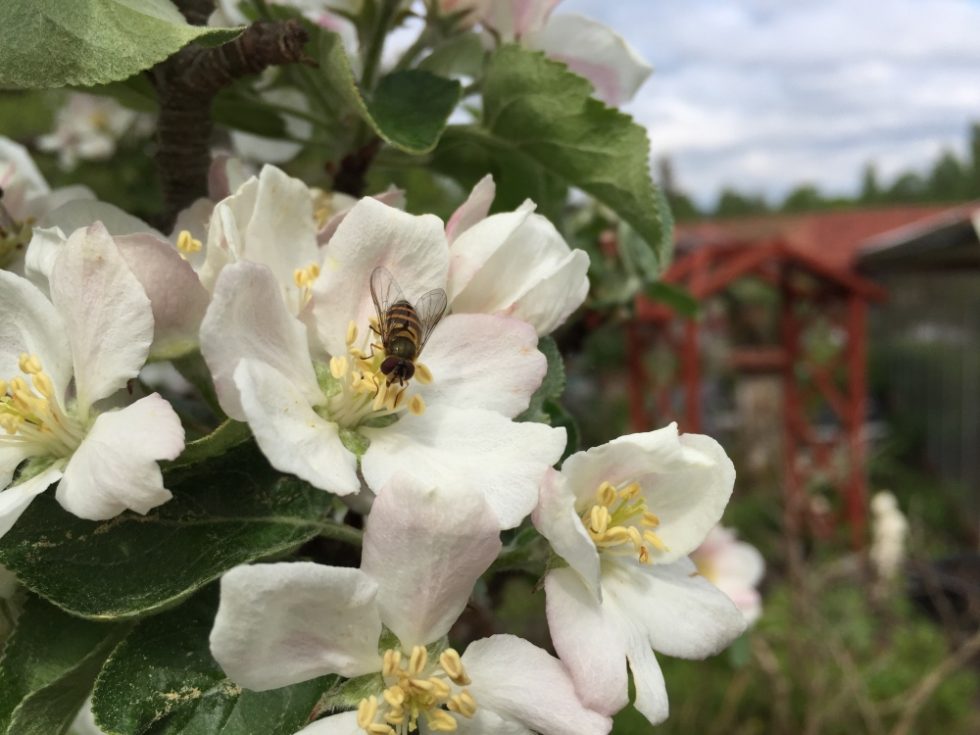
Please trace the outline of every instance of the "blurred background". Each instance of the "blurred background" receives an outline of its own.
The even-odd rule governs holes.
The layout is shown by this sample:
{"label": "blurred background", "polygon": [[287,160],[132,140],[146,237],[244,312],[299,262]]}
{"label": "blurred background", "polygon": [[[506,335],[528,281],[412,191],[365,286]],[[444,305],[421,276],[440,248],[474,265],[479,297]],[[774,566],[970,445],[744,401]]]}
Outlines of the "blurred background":
{"label": "blurred background", "polygon": [[[620,31],[656,69],[627,110],[650,130],[654,172],[676,217],[675,258],[665,272],[646,260],[634,234],[601,207],[574,205],[560,225],[571,243],[591,253],[593,289],[587,308],[557,336],[569,372],[565,402],[584,448],[676,420],[684,431],[709,433],[723,443],[739,469],[735,493],[723,522],[766,559],[758,621],[731,649],[705,664],[661,658],[673,712],[661,733],[965,735],[980,732],[980,124],[980,3],[973,0],[619,0],[565,0],[562,10],[586,13]],[[94,111],[65,92],[0,93],[0,133],[28,146],[52,189],[82,182],[102,198],[152,221],[162,201],[151,158],[152,116],[152,105],[132,97]],[[515,572],[482,591],[501,628],[547,644],[538,581]],[[383,158],[371,175],[371,192],[394,181],[409,190],[409,209],[449,214],[466,192],[430,174],[385,169]],[[107,130],[125,115],[109,149],[87,152],[71,145],[71,119],[95,114]],[[286,167],[314,184],[323,164],[312,144]],[[616,719],[617,735],[654,731],[629,708]],[[239,108],[219,101],[218,117],[234,129]]]}

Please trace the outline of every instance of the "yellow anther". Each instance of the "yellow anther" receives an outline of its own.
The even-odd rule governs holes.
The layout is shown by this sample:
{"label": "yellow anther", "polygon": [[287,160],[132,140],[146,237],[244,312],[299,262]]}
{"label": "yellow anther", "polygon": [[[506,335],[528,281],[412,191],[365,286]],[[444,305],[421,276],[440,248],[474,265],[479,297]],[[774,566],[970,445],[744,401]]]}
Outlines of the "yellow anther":
{"label": "yellow anther", "polygon": [[457,730],[458,726],[457,722],[453,716],[444,710],[429,710],[427,718],[427,723],[430,730],[437,732],[453,732]]}
{"label": "yellow anther", "polygon": [[177,248],[180,253],[184,255],[192,254],[201,251],[203,244],[201,240],[194,238],[190,232],[185,229],[179,233],[177,241]]}
{"label": "yellow anther", "polygon": [[408,672],[413,675],[417,675],[423,671],[428,661],[428,653],[424,646],[417,645],[413,647],[409,661]]}
{"label": "yellow anther", "polygon": [[54,387],[51,379],[45,372],[37,372],[32,377],[32,382],[38,393],[49,400],[53,399],[54,393]]}
{"label": "yellow anther", "polygon": [[651,549],[666,551],[667,547],[659,536],[651,530],[661,525],[658,516],[649,510],[640,485],[636,482],[615,486],[606,480],[597,487],[594,504],[583,512],[580,519],[599,550],[615,554],[626,553],[636,553],[640,563],[647,564],[652,562]]}
{"label": "yellow anther", "polygon": [[21,371],[26,374],[31,375],[38,374],[43,370],[39,358],[35,355],[31,355],[27,353],[21,353],[19,357],[19,366]]}
{"label": "yellow anther", "polygon": [[383,692],[383,696],[386,702],[393,707],[397,708],[401,707],[405,700],[405,694],[404,690],[397,686],[390,687]]}
{"label": "yellow anther", "polygon": [[471,682],[464,669],[460,656],[456,650],[449,648],[442,652],[439,659],[440,665],[453,682],[459,685],[464,686],[470,684]]}
{"label": "yellow anther", "polygon": [[448,709],[461,715],[468,718],[472,718],[475,713],[477,708],[477,704],[474,698],[465,690],[449,699],[447,706]]}
{"label": "yellow anther", "polygon": [[645,531],[643,534],[643,538],[655,548],[659,551],[663,552],[668,550],[668,548],[661,538],[656,534],[650,531]]}
{"label": "yellow anther", "polygon": [[6,380],[0,378],[0,399],[2,399],[7,393],[8,388],[8,384]]}
{"label": "yellow anther", "polygon": [[643,538],[639,530],[634,526],[632,526],[627,528],[629,535],[630,539],[634,546],[639,550],[643,545]]}
{"label": "yellow anther", "polygon": [[358,334],[358,330],[355,322],[351,320],[348,326],[346,336],[346,343],[349,347],[356,341]]}
{"label": "yellow anther", "polygon": [[385,406],[388,396],[388,386],[386,383],[382,383],[377,386],[377,392],[372,403],[372,411],[380,411]]}
{"label": "yellow anther", "polygon": [[340,380],[347,374],[348,368],[348,362],[346,356],[335,356],[330,359],[329,365],[331,374],[335,379]]}
{"label": "yellow anther", "polygon": [[635,482],[628,484],[620,493],[620,497],[625,500],[631,499],[636,497],[640,494],[641,488],[639,484]]}
{"label": "yellow anther", "polygon": [[375,723],[370,725],[366,729],[367,735],[397,735],[397,732],[391,726],[381,723]]}
{"label": "yellow anther", "polygon": [[607,507],[613,504],[616,498],[616,488],[608,482],[603,482],[599,487],[597,494],[597,499],[600,504]]}
{"label": "yellow anther", "polygon": [[430,686],[429,691],[439,700],[447,699],[450,695],[452,690],[448,684],[442,679],[434,676],[427,679]]}
{"label": "yellow anther", "polygon": [[602,505],[592,506],[590,517],[590,527],[594,534],[604,534],[608,529],[610,518],[608,508]]}
{"label": "yellow anther", "polygon": [[651,563],[649,552],[646,546],[640,546],[639,553],[638,557],[641,564],[647,564]]}
{"label": "yellow anther", "polygon": [[378,708],[378,699],[373,695],[361,700],[358,705],[357,714],[357,723],[359,727],[366,730],[374,720],[376,716]]}
{"label": "yellow anther", "polygon": [[416,362],[415,365],[415,370],[414,377],[417,382],[423,385],[426,385],[431,383],[433,379],[432,373],[428,367],[422,363]]}
{"label": "yellow anther", "polygon": [[642,520],[643,524],[655,528],[660,525],[660,520],[658,516],[651,512],[647,511],[643,513],[643,518]]}
{"label": "yellow anther", "polygon": [[9,387],[11,394],[16,397],[24,395],[28,392],[28,387],[24,379],[18,376],[10,380]]}
{"label": "yellow anther", "polygon": [[385,651],[383,658],[383,665],[382,672],[384,676],[391,676],[397,673],[400,669],[402,655],[400,650],[394,649],[389,649]]}
{"label": "yellow anther", "polygon": [[423,414],[426,407],[423,398],[418,394],[414,394],[409,402],[409,410],[412,414],[417,416]]}
{"label": "yellow anther", "polygon": [[318,264],[314,262],[303,268],[299,268],[295,269],[293,275],[295,284],[301,288],[309,288],[320,274],[320,268]]}

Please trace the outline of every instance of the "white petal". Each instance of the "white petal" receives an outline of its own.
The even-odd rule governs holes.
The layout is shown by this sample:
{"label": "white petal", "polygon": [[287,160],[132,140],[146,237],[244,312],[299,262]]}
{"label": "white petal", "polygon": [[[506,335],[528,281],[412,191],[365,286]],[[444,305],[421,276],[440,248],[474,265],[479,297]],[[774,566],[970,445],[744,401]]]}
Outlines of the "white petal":
{"label": "white petal", "polygon": [[580,509],[591,500],[600,484],[605,481],[615,484],[639,482],[650,509],[661,521],[656,531],[667,547],[666,552],[650,548],[650,555],[656,563],[670,563],[691,553],[720,518],[731,495],[735,476],[734,467],[722,448],[710,437],[688,434],[679,437],[674,423],[660,430],[620,437],[606,444],[571,456],[563,464],[562,473],[568,478]]}
{"label": "white petal", "polygon": [[477,223],[487,217],[496,192],[495,183],[491,174],[486,174],[473,188],[465,202],[457,208],[446,223],[446,235],[451,247],[458,236]]}
{"label": "white petal", "polygon": [[357,725],[357,711],[349,711],[337,714],[315,721],[296,733],[296,735],[364,735],[364,731]]}
{"label": "white petal", "polygon": [[517,319],[479,314],[454,314],[446,317],[435,329],[420,359],[433,373],[433,381],[429,385],[413,384],[428,406],[449,405],[460,408],[482,408],[513,417],[527,408],[531,397],[540,385],[547,369],[547,362],[543,354],[537,350],[537,334],[531,326]]}
{"label": "white petal", "polygon": [[566,321],[569,316],[585,301],[589,291],[589,281],[587,276],[590,263],[589,257],[585,251],[576,249],[570,252],[557,266],[554,271],[532,286],[515,301],[511,314],[515,317],[532,324],[540,335],[549,334]]}
{"label": "white petal", "polygon": [[356,457],[341,444],[337,425],[322,418],[314,411],[306,397],[290,380],[276,369],[260,361],[247,359],[240,362],[233,376],[240,393],[245,416],[262,451],[272,465],[282,471],[294,474],[319,488],[341,495],[347,495],[358,491],[361,486],[356,474]]}
{"label": "white petal", "polygon": [[366,342],[368,319],[376,313],[370,294],[370,277],[376,267],[385,266],[398,283],[409,301],[413,303],[423,294],[434,288],[445,288],[448,270],[448,247],[442,222],[432,215],[411,215],[368,197],[359,201],[348,213],[327,246],[321,274],[314,285],[314,311],[321,341],[329,354],[338,355],[346,354],[345,338],[349,322],[353,321],[357,324]]}
{"label": "white petal", "polygon": [[405,650],[417,645],[426,645],[445,636],[466,605],[476,581],[495,559],[501,547],[498,523],[480,494],[456,494],[437,489],[425,482],[402,475],[392,479],[381,491],[368,518],[363,547],[361,569],[379,584],[378,604],[384,624],[396,634]]}
{"label": "white petal", "polygon": [[[481,308],[470,309],[463,299],[462,294],[474,278],[495,253],[507,243],[535,210],[536,205],[528,199],[515,211],[492,215],[477,222],[458,235],[452,245],[450,265],[448,295],[455,311],[485,311]],[[524,256],[520,259],[523,267],[528,268],[528,260]],[[472,302],[476,303],[476,296],[482,297],[483,293],[477,293]],[[510,284],[501,284],[504,288]]]}
{"label": "white petal", "polygon": [[576,695],[573,683],[560,661],[527,641],[511,635],[495,635],[470,644],[461,658],[472,684],[469,688],[478,705],[528,726],[532,730],[550,735],[584,735],[609,733],[612,724],[610,718],[585,708]]}
{"label": "white petal", "polygon": [[67,234],[79,229],[86,228],[97,222],[101,223],[111,236],[117,236],[141,233],[153,234],[162,237],[161,233],[145,222],[106,202],[94,200],[73,200],[47,214],[38,224],[43,227],[57,227]]}
{"label": "white petal", "polygon": [[119,250],[130,269],[140,282],[150,300],[154,319],[154,338],[150,353],[156,359],[166,359],[182,355],[197,347],[199,327],[207,308],[210,298],[190,264],[163,238],[149,234],[137,234],[114,238]]}
{"label": "white petal", "polygon": [[32,453],[29,449],[18,443],[9,444],[5,443],[3,434],[0,434],[0,489],[7,487],[20,463],[32,455]]}
{"label": "white petal", "polygon": [[603,24],[577,14],[560,14],[550,18],[543,28],[525,37],[526,44],[531,48],[543,51],[552,58],[566,63],[570,69],[591,82],[599,99],[612,106],[619,106],[632,99],[638,89],[653,71],[650,65],[620,36]]}
{"label": "white petal", "polygon": [[539,483],[546,470],[560,458],[566,442],[565,430],[536,423],[516,423],[494,412],[476,409],[462,410],[443,407],[427,409],[421,416],[406,415],[393,425],[383,428],[362,430],[371,443],[362,460],[362,472],[369,486],[375,490],[384,486],[396,472],[404,471],[426,479],[433,485],[460,492],[483,492],[502,528],[514,528],[532,511],[537,501]]}
{"label": "white petal", "polygon": [[0,136],[0,186],[4,191],[4,205],[15,220],[23,220],[34,213],[29,210],[28,202],[38,196],[46,194],[49,190],[48,185],[25,147],[4,136]]}
{"label": "white petal", "polygon": [[546,606],[549,631],[556,651],[575,683],[577,692],[586,706],[604,714],[613,715],[628,703],[628,684],[626,670],[626,644],[617,620],[607,618],[601,604],[582,582],[581,578],[570,568],[552,569],[545,578]]}
{"label": "white petal", "polygon": [[459,716],[455,716],[458,735],[535,735],[528,727],[512,719],[503,717],[494,711],[478,707],[472,719]]}
{"label": "white petal", "polygon": [[69,461],[55,496],[64,508],[79,517],[94,520],[110,519],[128,508],[143,514],[173,497],[164,487],[158,460],[174,460],[184,448],[184,431],[176,414],[168,403],[155,392],[120,410],[99,414],[86,436]]}
{"label": "white petal", "polygon": [[38,288],[26,279],[0,269],[0,313],[3,317],[0,321],[0,377],[7,379],[20,375],[19,358],[22,353],[34,354],[40,358],[45,372],[51,377],[60,400],[64,400],[64,394],[70,381],[72,372],[71,353],[64,323],[57,310]]}
{"label": "white petal", "polygon": [[724,594],[696,572],[695,564],[685,558],[672,564],[628,565],[613,564],[603,574],[604,604],[623,621],[630,621],[645,631],[650,644],[656,651],[673,656],[692,659],[701,659],[719,652],[745,630],[745,621],[736,607]]}
{"label": "white petal", "polygon": [[220,604],[210,638],[211,654],[234,682],[248,689],[263,691],[294,684],[331,673],[353,677],[381,670],[377,647],[382,627],[375,603],[377,585],[358,569],[330,567],[309,562],[294,562],[236,567],[222,576]]}
{"label": "white petal", "polygon": [[575,499],[568,486],[567,480],[561,473],[549,468],[542,482],[538,504],[532,516],[535,527],[547,539],[556,553],[563,558],[579,576],[596,601],[601,600],[599,555],[595,545],[575,509]]}
{"label": "white petal", "polygon": [[72,353],[77,401],[83,411],[99,400],[124,387],[127,381],[136,377],[146,361],[154,330],[151,304],[141,285],[126,264],[105,228],[98,223],[85,229],[76,230],[69,238],[53,267],[50,280],[52,300],[65,322]]}
{"label": "white petal", "polygon": [[0,537],[6,534],[27,508],[31,501],[45,490],[62,476],[62,463],[58,463],[29,479],[19,483],[0,492]]}
{"label": "white petal", "polygon": [[322,399],[309,353],[306,327],[288,312],[275,277],[268,268],[255,263],[239,262],[224,269],[219,278],[209,307],[201,325],[201,351],[214,379],[215,386],[222,408],[229,417],[243,421],[245,416],[233,375],[240,359],[253,359],[274,367],[292,382],[310,404]]}
{"label": "white petal", "polygon": [[627,657],[632,674],[635,692],[634,707],[654,725],[660,724],[669,717],[669,705],[664,677],[654,654],[641,632],[634,627],[628,625],[624,627],[627,638]]}

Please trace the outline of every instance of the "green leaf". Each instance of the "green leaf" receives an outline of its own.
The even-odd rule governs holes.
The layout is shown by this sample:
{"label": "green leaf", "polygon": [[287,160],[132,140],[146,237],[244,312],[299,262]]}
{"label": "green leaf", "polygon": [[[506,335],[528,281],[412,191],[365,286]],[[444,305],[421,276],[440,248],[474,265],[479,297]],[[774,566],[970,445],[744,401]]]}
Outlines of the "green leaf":
{"label": "green leaf", "polygon": [[426,153],[434,149],[461,94],[461,84],[422,70],[408,70],[395,72],[384,77],[370,96],[365,96],[357,84],[342,44],[336,34],[328,33],[320,44],[320,65],[328,88],[342,102],[359,115],[380,138],[397,149],[417,155]]}
{"label": "green leaf", "polygon": [[93,697],[93,708],[98,726],[110,735],[280,735],[291,735],[306,725],[320,697],[335,681],[337,677],[323,677],[296,685],[265,692],[243,690],[226,677],[211,655],[208,640],[218,603],[218,586],[211,586],[176,609],[142,620],[113,652],[99,677]]}
{"label": "green leaf", "polygon": [[101,95],[110,97],[126,107],[139,112],[155,113],[158,108],[158,100],[155,90],[145,74],[137,74],[125,79],[94,87],[84,88],[85,93]]}
{"label": "green leaf", "polygon": [[219,29],[189,25],[170,0],[32,0],[32,2],[0,2],[0,88],[16,89],[61,87],[71,85],[89,86],[124,79],[162,61],[192,41],[210,44],[222,43],[235,37],[242,29]]}
{"label": "green leaf", "polygon": [[90,692],[101,665],[128,628],[127,625],[93,622],[70,616],[33,595],[28,599],[0,660],[0,732],[9,735],[57,735],[67,729]]}
{"label": "green leaf", "polygon": [[482,74],[486,51],[480,36],[473,31],[453,36],[437,45],[432,52],[420,61],[418,67],[423,70],[446,77],[459,76],[477,77]]}
{"label": "green leaf", "polygon": [[687,289],[682,286],[659,281],[651,284],[645,290],[646,296],[652,300],[661,302],[671,307],[681,315],[688,317],[695,316],[699,310],[699,302]]}
{"label": "green leaf", "polygon": [[653,248],[659,261],[666,262],[672,239],[670,220],[663,198],[657,196],[649,168],[649,144],[645,130],[627,115],[593,98],[591,85],[562,64],[548,59],[542,54],[510,44],[500,47],[490,58],[483,84],[484,108],[482,124],[472,129],[472,135],[482,136],[486,146],[507,148],[528,158],[603,202],[634,227]]}
{"label": "green leaf", "polygon": [[196,440],[189,442],[179,457],[168,465],[168,469],[188,466],[210,458],[219,456],[244,443],[252,437],[248,424],[228,419],[221,424],[211,433]]}
{"label": "green leaf", "polygon": [[246,445],[217,459],[165,473],[165,485],[175,497],[144,516],[128,512],[104,522],[84,521],[63,510],[50,491],[38,497],[0,542],[0,558],[26,586],[71,613],[101,619],[123,618],[160,609],[192,593],[235,565],[290,550],[318,534],[349,530],[325,519],[333,497],[291,476],[284,476],[271,469],[252,445]]}
{"label": "green leaf", "polygon": [[545,410],[545,403],[550,400],[557,400],[564,391],[566,379],[562,357],[555,341],[552,337],[546,336],[539,339],[538,348],[545,356],[547,361],[547,370],[541,384],[532,396],[528,408],[515,419],[519,421],[533,421],[543,423],[550,423],[550,416]]}

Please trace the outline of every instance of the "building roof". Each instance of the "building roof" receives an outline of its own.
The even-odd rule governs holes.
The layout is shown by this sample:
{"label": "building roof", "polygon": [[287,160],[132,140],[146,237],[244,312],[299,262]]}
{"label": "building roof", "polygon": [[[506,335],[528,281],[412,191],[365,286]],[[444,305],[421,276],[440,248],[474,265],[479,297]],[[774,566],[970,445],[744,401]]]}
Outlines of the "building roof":
{"label": "building roof", "polygon": [[741,243],[748,245],[777,240],[783,242],[791,249],[816,259],[833,268],[845,270],[854,266],[859,253],[870,239],[896,229],[928,220],[956,208],[949,205],[911,205],[868,208],[792,215],[772,215],[714,220],[678,225],[675,238],[678,251],[682,252],[702,246]]}
{"label": "building roof", "polygon": [[942,270],[970,268],[975,269],[980,268],[980,202],[963,205],[872,238],[864,242],[858,258],[858,267],[866,272]]}

